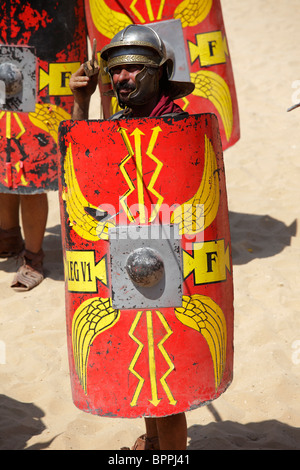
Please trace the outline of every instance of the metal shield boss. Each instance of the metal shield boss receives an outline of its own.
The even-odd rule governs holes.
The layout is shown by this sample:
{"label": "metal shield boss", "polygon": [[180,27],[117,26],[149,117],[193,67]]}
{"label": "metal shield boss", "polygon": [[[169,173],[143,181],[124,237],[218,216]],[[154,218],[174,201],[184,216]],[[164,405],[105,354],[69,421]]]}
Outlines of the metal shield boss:
{"label": "metal shield boss", "polygon": [[[232,65],[220,0],[170,0],[166,3],[159,0],[153,0],[134,2],[130,0],[85,0],[87,26],[90,39],[97,38],[98,52],[111,41],[115,34],[130,24],[136,24],[147,25],[156,30],[164,41],[169,55],[176,62],[172,81],[192,81],[195,85],[194,91],[189,95],[176,101],[188,114],[207,113],[215,113],[218,118],[223,150],[231,146],[240,139],[240,130],[238,106]],[[108,117],[117,110],[116,100],[104,95],[110,88],[110,81],[108,75],[102,69],[100,88],[104,119]]]}
{"label": "metal shield boss", "polygon": [[57,177],[58,127],[61,120],[70,119],[73,102],[73,96],[68,85],[70,77],[87,57],[87,46],[84,13],[84,0],[71,0],[67,2],[48,0],[42,2],[30,0],[25,2],[18,0],[12,0],[8,2],[1,2],[0,11],[0,162],[0,193],[32,194],[58,189]]}
{"label": "metal shield boss", "polygon": [[224,167],[217,119],[212,113],[186,117],[133,119],[114,121],[65,121],[60,126],[61,159],[59,180],[66,295],[67,335],[73,399],[76,406],[85,411],[104,416],[134,417],[147,416],[159,417],[190,410],[218,397],[231,384],[233,369],[233,290],[230,237]]}

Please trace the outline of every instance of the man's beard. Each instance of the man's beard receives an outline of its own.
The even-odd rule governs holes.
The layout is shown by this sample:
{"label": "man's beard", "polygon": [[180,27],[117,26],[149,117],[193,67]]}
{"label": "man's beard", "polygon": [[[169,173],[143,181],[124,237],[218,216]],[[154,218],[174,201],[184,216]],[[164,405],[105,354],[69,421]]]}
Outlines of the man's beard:
{"label": "man's beard", "polygon": [[132,92],[136,89],[135,85],[130,83],[126,81],[126,82],[117,83],[115,86],[115,90],[118,96],[119,103],[125,105],[127,104],[123,101],[121,96],[120,95],[120,89]]}

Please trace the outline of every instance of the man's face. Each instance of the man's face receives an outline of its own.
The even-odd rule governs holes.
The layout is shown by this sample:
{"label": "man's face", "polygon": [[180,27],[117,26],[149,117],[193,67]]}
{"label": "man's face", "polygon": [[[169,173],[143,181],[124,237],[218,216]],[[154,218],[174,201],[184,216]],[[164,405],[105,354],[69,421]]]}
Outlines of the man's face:
{"label": "man's face", "polygon": [[128,105],[128,95],[136,89],[136,85],[135,78],[138,73],[143,69],[144,65],[132,64],[126,64],[122,65],[113,67],[110,71],[115,89],[118,95],[120,101],[126,105]]}

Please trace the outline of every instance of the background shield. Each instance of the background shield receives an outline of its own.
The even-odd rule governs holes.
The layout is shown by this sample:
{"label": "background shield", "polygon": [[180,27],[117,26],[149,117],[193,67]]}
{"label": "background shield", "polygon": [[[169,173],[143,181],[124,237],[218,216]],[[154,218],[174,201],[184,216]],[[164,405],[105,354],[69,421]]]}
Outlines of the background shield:
{"label": "background shield", "polygon": [[[86,31],[83,0],[72,0],[67,2],[44,0],[33,0],[25,2],[18,0],[12,0],[8,2],[1,2],[0,11],[0,113],[0,192],[22,194],[31,194],[57,188],[57,151],[58,127],[61,120],[69,119],[73,103],[73,97],[68,85],[69,77],[87,57]],[[22,73],[24,82],[21,90],[14,97],[6,96],[3,75],[6,65],[11,64]]]}
{"label": "background shield", "polygon": [[[210,112],[215,113],[218,117],[223,149],[230,147],[238,140],[240,136],[238,106],[234,82],[233,71],[222,13],[220,0],[200,0],[196,2],[189,0],[172,0],[167,2],[156,0],[133,2],[129,0],[85,0],[86,13],[88,32],[91,39],[96,38],[99,51],[107,44],[117,32],[130,24],[147,24],[155,28],[159,28],[159,32],[177,61],[177,71],[183,70],[181,60],[184,54],[186,59],[190,80],[195,83],[195,89],[192,94],[178,101],[179,105],[190,114]],[[104,118],[108,118],[116,109],[116,102],[105,96],[105,92],[110,88],[109,79],[107,74],[102,73],[102,80],[100,87]],[[176,25],[175,19],[179,22],[180,26]]]}
{"label": "background shield", "polygon": [[[67,335],[73,399],[76,406],[85,411],[101,415],[127,417],[170,415],[191,409],[218,397],[231,384],[233,368],[233,290],[230,237],[224,167],[217,118],[211,113],[186,117],[133,119],[118,121],[65,121],[60,126],[61,161],[59,168],[59,181],[66,294]],[[133,283],[125,265],[131,252],[144,247],[152,248],[160,254],[164,264],[164,276],[156,285],[145,288]]]}

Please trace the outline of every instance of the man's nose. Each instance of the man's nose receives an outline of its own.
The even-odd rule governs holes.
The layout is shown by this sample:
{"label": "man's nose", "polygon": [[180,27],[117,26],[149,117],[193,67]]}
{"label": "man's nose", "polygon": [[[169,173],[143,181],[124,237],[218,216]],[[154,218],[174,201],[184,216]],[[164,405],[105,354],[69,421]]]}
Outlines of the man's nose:
{"label": "man's nose", "polygon": [[128,73],[126,69],[121,69],[121,70],[118,77],[119,80],[117,81],[122,82],[124,80],[128,80]]}
{"label": "man's nose", "polygon": [[124,68],[122,68],[119,75],[118,80],[120,82],[124,81],[125,79],[125,81],[129,79],[129,72]]}

